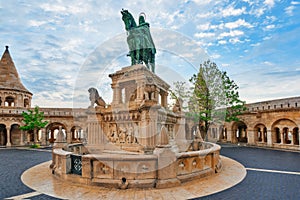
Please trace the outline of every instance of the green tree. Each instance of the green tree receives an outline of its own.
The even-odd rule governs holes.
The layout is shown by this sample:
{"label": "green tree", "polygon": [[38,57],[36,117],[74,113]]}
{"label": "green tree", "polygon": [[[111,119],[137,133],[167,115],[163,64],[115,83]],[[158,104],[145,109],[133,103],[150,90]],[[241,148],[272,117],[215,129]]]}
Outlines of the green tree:
{"label": "green tree", "polygon": [[28,110],[28,112],[23,112],[22,115],[24,119],[23,118],[23,122],[25,125],[20,127],[21,130],[31,131],[32,129],[34,136],[34,143],[38,142],[37,141],[37,134],[38,130],[45,127],[48,123],[47,121],[43,121],[44,119],[44,113],[39,111],[39,107],[38,106],[34,106],[36,107],[32,110]]}
{"label": "green tree", "polygon": [[190,79],[190,81],[193,85],[192,90],[193,91],[190,97],[189,104],[189,115],[197,122],[203,125],[201,130],[206,136],[209,126],[214,122],[218,123],[223,122],[238,121],[238,116],[241,112],[245,110],[244,102],[239,99],[238,87],[234,81],[229,78],[226,72],[220,71],[215,63],[209,60],[201,64],[198,74],[194,74]]}
{"label": "green tree", "polygon": [[172,106],[173,106],[177,103],[174,103],[177,102],[181,100],[183,103],[183,105],[180,105],[183,110],[186,111],[187,107],[186,103],[188,100],[190,96],[186,82],[178,81],[174,82],[173,83],[173,88],[169,90],[170,97],[175,101]]}

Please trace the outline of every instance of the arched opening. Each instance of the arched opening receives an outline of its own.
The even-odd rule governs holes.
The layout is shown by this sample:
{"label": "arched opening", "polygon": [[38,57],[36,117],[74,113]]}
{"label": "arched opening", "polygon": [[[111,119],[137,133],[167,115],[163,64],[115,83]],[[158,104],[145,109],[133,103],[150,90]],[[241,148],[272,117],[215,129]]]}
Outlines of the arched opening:
{"label": "arched opening", "polygon": [[297,124],[293,121],[289,119],[280,119],[273,123],[272,128],[272,138],[275,140],[272,142],[276,143],[285,144],[290,144],[294,145],[297,141],[295,136],[297,135],[298,129]]}
{"label": "arched opening", "polygon": [[288,127],[284,127],[286,128],[283,128],[283,143],[286,144],[290,144],[291,142],[290,137],[291,139],[291,133]]}
{"label": "arched opening", "polygon": [[222,134],[221,135],[223,140],[226,141],[227,141],[227,128],[223,126],[222,129]]}
{"label": "arched opening", "polygon": [[5,106],[8,107],[14,107],[15,105],[15,101],[14,97],[10,96],[9,96],[5,98]]}
{"label": "arched opening", "polygon": [[64,135],[65,139],[66,137],[66,128],[64,124],[57,122],[53,122],[55,123],[51,123],[47,126],[46,130],[47,136],[46,140],[50,142],[50,143],[54,143],[55,139],[56,141],[57,135],[59,133],[59,129],[60,125],[62,127],[62,131]]}
{"label": "arched opening", "polygon": [[254,134],[255,142],[264,143],[268,142],[267,141],[267,129],[265,125],[263,124],[259,124],[255,126],[254,129]]}
{"label": "arched opening", "polygon": [[24,107],[27,108],[29,107],[29,99],[25,98],[27,99],[24,99]]}
{"label": "arched opening", "polygon": [[72,138],[72,142],[80,142],[83,137],[83,132],[82,128],[78,126],[74,126],[73,128],[72,126],[71,132]]}
{"label": "arched opening", "polygon": [[0,96],[0,108],[2,105],[2,100]]}
{"label": "arched opening", "polygon": [[0,124],[0,144],[1,146],[5,146],[7,142],[7,134],[6,125],[2,124]]}
{"label": "arched opening", "polygon": [[19,145],[21,142],[21,134],[20,125],[16,124],[12,124],[14,125],[11,125],[10,133],[11,133],[10,135],[11,139],[11,143],[14,145]]}
{"label": "arched opening", "polygon": [[280,130],[277,126],[275,129],[275,143],[281,143]]}
{"label": "arched opening", "polygon": [[263,139],[264,137],[263,142],[267,142],[268,141],[267,138],[267,129],[268,128],[264,127],[263,132]]}
{"label": "arched opening", "polygon": [[216,123],[212,123],[209,128],[207,136],[208,141],[210,142],[214,142],[214,143],[220,140],[220,133],[221,133],[220,129],[222,129],[222,125],[221,127],[220,125]]}
{"label": "arched opening", "polygon": [[232,127],[233,133],[234,141],[239,142],[247,143],[248,142],[247,131],[247,126],[244,122],[240,121],[235,123],[234,122],[233,129]]}

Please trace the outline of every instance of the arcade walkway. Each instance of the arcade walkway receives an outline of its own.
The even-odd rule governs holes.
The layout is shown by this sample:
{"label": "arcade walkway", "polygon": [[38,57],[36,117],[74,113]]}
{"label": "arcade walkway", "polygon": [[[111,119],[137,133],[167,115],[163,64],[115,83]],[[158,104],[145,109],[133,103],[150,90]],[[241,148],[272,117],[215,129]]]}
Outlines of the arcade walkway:
{"label": "arcade walkway", "polygon": [[[199,199],[286,199],[299,199],[300,195],[300,153],[289,152],[245,147],[240,147],[232,145],[222,145],[221,154],[239,162],[247,168],[247,176],[241,183],[227,190],[204,197],[198,198]],[[42,163],[51,159],[51,154],[49,150],[44,151],[12,149],[0,149],[0,157],[1,161],[0,170],[0,199],[58,199],[33,190],[24,185],[21,180],[21,175],[28,169],[40,163]],[[172,199],[184,199],[184,194],[176,196],[172,195]],[[175,194],[174,190],[170,189],[169,194]],[[126,200],[126,195],[122,197]],[[48,186],[45,184],[44,188]]]}

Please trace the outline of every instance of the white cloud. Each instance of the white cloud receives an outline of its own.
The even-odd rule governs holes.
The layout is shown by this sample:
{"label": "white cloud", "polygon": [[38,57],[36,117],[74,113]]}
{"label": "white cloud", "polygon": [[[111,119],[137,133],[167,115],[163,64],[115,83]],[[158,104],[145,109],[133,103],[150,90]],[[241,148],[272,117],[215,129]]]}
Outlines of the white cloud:
{"label": "white cloud", "polygon": [[234,16],[238,16],[244,14],[246,14],[246,7],[244,7],[236,9],[231,5],[229,6],[223,10],[221,10],[222,15],[223,17]]}
{"label": "white cloud", "polygon": [[248,3],[250,6],[254,4],[255,3],[250,0],[241,0],[244,2]]}
{"label": "white cloud", "polygon": [[263,64],[270,66],[271,66],[275,65],[273,63],[268,61],[264,61]]}
{"label": "white cloud", "polygon": [[294,15],[293,14],[293,10],[295,9],[295,6],[291,5],[293,6],[290,6],[284,9],[286,14],[290,16]]}
{"label": "white cloud", "polygon": [[229,67],[230,65],[231,64],[223,63],[220,65],[223,67]]}
{"label": "white cloud", "polygon": [[223,45],[227,43],[227,41],[225,40],[222,40],[218,41],[218,43],[219,44]]}
{"label": "white cloud", "polygon": [[271,36],[267,36],[262,39],[264,40],[268,40],[272,38]]}
{"label": "white cloud", "polygon": [[269,29],[274,29],[275,27],[275,25],[273,24],[266,26],[266,29],[271,30]]}
{"label": "white cloud", "polygon": [[250,28],[254,27],[249,23],[247,22],[243,19],[238,19],[237,21],[225,23],[225,27],[230,29],[234,29],[239,27],[242,26],[249,28]]}
{"label": "white cloud", "polygon": [[244,43],[238,39],[240,38],[231,38],[230,37],[229,42],[233,44],[240,43]]}
{"label": "white cloud", "polygon": [[215,16],[216,15],[212,12],[209,12],[205,13],[198,13],[196,16],[196,18],[211,18]]}
{"label": "white cloud", "polygon": [[[49,12],[56,12],[62,14],[69,15],[67,14],[72,14],[85,13],[89,11],[85,5],[87,4],[79,3],[75,4],[77,3],[63,5],[61,2],[53,4],[45,3],[40,5],[40,6],[44,11]],[[60,3],[62,4],[59,4]]]}
{"label": "white cloud", "polygon": [[234,37],[244,35],[244,32],[239,30],[232,30],[229,32],[224,32],[220,34],[218,38],[230,37]]}
{"label": "white cloud", "polygon": [[258,17],[262,16],[266,10],[266,8],[264,7],[259,7],[261,8],[256,8],[251,10],[249,13],[250,14],[255,16]]}
{"label": "white cloud", "polygon": [[259,43],[251,44],[249,45],[255,47],[257,46],[260,46],[262,44],[258,42]]}
{"label": "white cloud", "polygon": [[292,0],[291,5],[300,5],[300,2],[293,1]]}
{"label": "white cloud", "polygon": [[219,54],[214,54],[209,56],[212,57],[210,58],[217,59],[221,57],[221,55]]}
{"label": "white cloud", "polygon": [[211,3],[213,1],[211,0],[204,0],[206,1],[200,0],[191,0],[194,2],[199,5],[206,5]]}
{"label": "white cloud", "polygon": [[265,18],[271,22],[273,22],[277,20],[277,17],[275,16],[266,16],[267,17]]}
{"label": "white cloud", "polygon": [[193,35],[197,38],[208,38],[216,36],[215,35],[215,33],[210,33],[212,32],[207,33],[203,32],[199,32],[201,33],[197,33]]}
{"label": "white cloud", "polygon": [[34,20],[30,20],[28,23],[29,26],[36,27],[49,23],[46,21],[40,21]]}
{"label": "white cloud", "polygon": [[265,5],[271,8],[273,7],[275,3],[274,0],[265,0],[264,3]]}
{"label": "white cloud", "polygon": [[205,31],[210,29],[210,23],[204,23],[206,24],[197,25],[197,27],[195,27],[199,30],[201,30]]}

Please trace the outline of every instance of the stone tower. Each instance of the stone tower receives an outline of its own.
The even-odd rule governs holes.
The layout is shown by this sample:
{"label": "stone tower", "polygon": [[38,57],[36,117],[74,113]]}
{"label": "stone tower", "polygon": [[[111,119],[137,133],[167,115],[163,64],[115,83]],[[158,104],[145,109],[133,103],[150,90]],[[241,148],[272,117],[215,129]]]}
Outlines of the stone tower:
{"label": "stone tower", "polygon": [[6,49],[3,54],[1,58],[0,65],[0,107],[10,107],[10,108],[14,107],[19,108],[30,108],[31,106],[32,93],[27,90],[22,83],[20,79],[17,71],[8,49],[8,46],[6,46]]}

